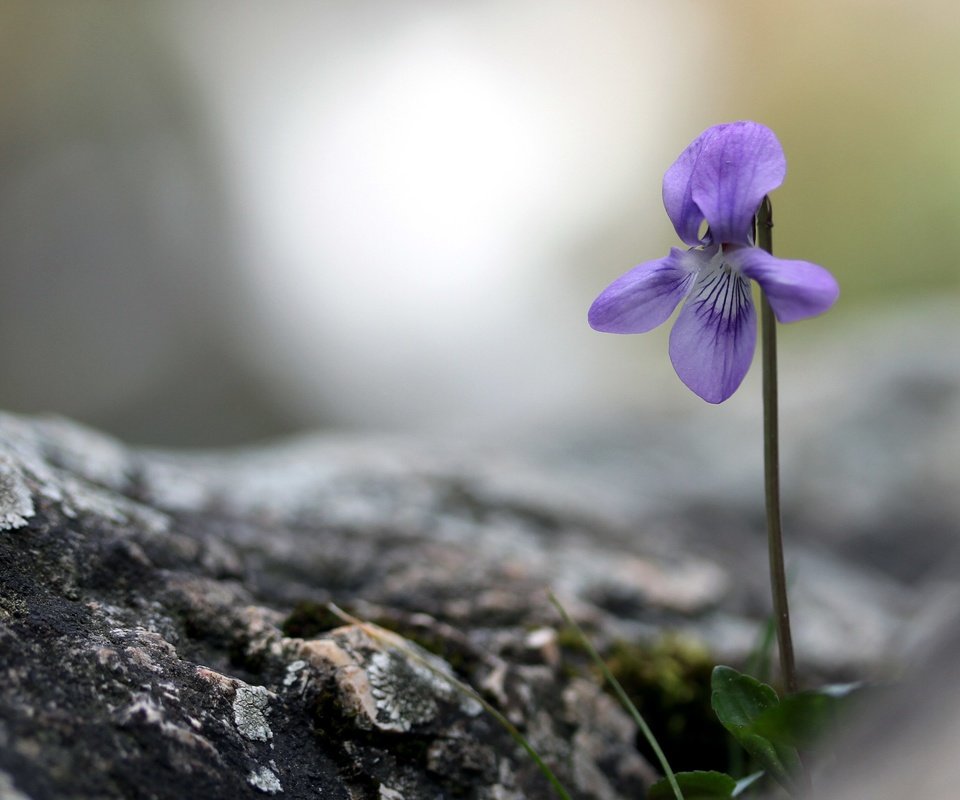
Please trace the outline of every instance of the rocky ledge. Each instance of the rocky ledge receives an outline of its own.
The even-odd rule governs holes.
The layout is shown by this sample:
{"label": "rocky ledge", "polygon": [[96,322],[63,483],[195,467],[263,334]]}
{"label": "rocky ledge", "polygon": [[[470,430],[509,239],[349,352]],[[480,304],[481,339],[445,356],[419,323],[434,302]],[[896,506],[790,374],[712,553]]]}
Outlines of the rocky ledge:
{"label": "rocky ledge", "polygon": [[[316,797],[343,799],[548,798],[552,792],[537,769],[495,720],[444,675],[468,683],[524,733],[578,799],[639,798],[655,774],[637,747],[633,726],[597,683],[547,599],[548,586],[558,594],[636,691],[654,688],[647,710],[685,729],[690,753],[671,745],[678,766],[711,766],[692,729],[711,662],[742,663],[756,642],[767,608],[760,511],[731,489],[724,505],[705,481],[658,509],[656,475],[687,469],[668,448],[644,481],[646,517],[609,478],[622,441],[610,442],[605,451],[525,460],[408,439],[319,435],[231,453],[179,454],[135,449],[63,420],[0,416],[0,797],[12,800],[55,798]],[[797,634],[805,680],[852,678],[896,668],[898,634],[931,587],[827,547],[826,532],[792,544]],[[951,518],[955,495],[947,497],[932,520]],[[350,611],[353,621],[331,613],[330,601]],[[648,438],[637,447],[648,454],[659,445]],[[811,530],[817,517],[813,505],[805,507]],[[857,510],[845,493],[847,522]],[[955,418],[956,391],[944,408]]]}

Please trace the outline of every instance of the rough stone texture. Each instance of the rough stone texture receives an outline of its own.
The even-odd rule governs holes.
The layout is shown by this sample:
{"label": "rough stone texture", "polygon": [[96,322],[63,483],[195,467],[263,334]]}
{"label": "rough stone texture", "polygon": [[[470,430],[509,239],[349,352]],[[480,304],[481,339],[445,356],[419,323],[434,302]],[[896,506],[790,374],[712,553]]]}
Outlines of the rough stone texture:
{"label": "rough stone texture", "polygon": [[[552,448],[516,443],[511,452],[385,437],[313,436],[233,453],[182,454],[134,450],[69,422],[0,416],[0,798],[186,797],[466,798],[512,800],[552,796],[541,775],[494,720],[441,676],[456,675],[500,708],[555,768],[578,799],[639,798],[654,773],[635,749],[632,724],[564,648],[544,587],[551,586],[605,648],[615,640],[650,641],[676,630],[707,645],[713,658],[739,664],[753,645],[767,606],[761,513],[742,440],[747,421],[733,419],[727,429],[602,425]],[[903,628],[954,577],[929,570],[909,546],[919,531],[944,548],[956,534],[957,496],[945,472],[960,426],[957,356],[937,353],[874,380],[873,394],[835,408],[818,435],[834,444],[832,460],[810,440],[785,462],[785,472],[798,476],[787,516],[801,532],[789,544],[800,665],[808,682],[889,674],[909,664]],[[882,434],[922,474],[865,461],[876,482],[837,491],[864,438]],[[326,611],[329,600],[406,638],[403,647]],[[732,466],[684,483],[680,476],[696,472],[698,459]],[[865,560],[870,525],[878,525],[887,548]],[[910,455],[912,446],[927,448],[926,459]]]}
{"label": "rough stone texture", "polygon": [[[240,455],[184,457],[136,452],[68,423],[3,416],[0,421],[3,530],[0,534],[0,772],[2,797],[247,797],[281,793],[289,797],[517,798],[549,796],[543,778],[497,723],[442,676],[455,674],[448,662],[409,643],[402,649],[331,617],[323,604],[334,598],[356,613],[436,645],[457,664],[456,674],[499,703],[581,797],[616,798],[637,795],[654,774],[633,747],[633,732],[620,711],[592,683],[565,674],[558,659],[539,655],[552,641],[542,624],[555,621],[543,594],[543,575],[524,566],[546,530],[571,543],[576,530],[540,518],[546,511],[495,506],[470,498],[469,478],[392,443],[313,439]],[[469,541],[484,530],[493,538],[489,544]]]}

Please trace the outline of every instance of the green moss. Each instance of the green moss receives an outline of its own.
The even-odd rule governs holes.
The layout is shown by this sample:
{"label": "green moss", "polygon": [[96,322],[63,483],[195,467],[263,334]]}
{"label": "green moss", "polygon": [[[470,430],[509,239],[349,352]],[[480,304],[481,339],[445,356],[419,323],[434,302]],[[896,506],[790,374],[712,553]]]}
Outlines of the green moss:
{"label": "green moss", "polygon": [[[654,641],[640,644],[617,640],[601,653],[604,661],[651,727],[675,770],[724,770],[728,768],[730,755],[728,735],[716,719],[710,703],[710,680],[714,663],[708,650],[696,640],[675,634],[667,634]],[[587,656],[584,644],[574,628],[560,628],[558,640],[565,654],[563,670],[569,676],[592,672],[598,682],[606,684]],[[653,764],[655,757],[643,737],[638,734],[637,747]]]}
{"label": "green moss", "polygon": [[696,699],[704,684],[708,685],[713,664],[705,647],[693,640],[675,635],[666,635],[650,645],[635,645],[622,641],[616,641],[605,656],[608,667],[625,687],[629,685],[648,691],[655,691],[665,704],[675,705],[688,703]]}
{"label": "green moss", "polygon": [[[710,677],[714,665],[709,653],[703,645],[686,637],[669,634],[652,643],[639,645],[621,641],[616,641],[604,655],[605,662],[636,705],[656,735],[675,770],[723,770],[728,767],[729,751],[726,733],[715,717],[710,702]],[[649,757],[646,742],[638,738],[638,746]]]}

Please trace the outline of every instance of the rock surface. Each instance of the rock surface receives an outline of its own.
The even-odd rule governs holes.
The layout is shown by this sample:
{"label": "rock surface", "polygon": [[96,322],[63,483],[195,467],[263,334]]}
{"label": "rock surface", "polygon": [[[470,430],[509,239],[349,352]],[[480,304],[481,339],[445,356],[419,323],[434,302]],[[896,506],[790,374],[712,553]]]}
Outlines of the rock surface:
{"label": "rock surface", "polygon": [[[632,730],[618,710],[590,681],[565,677],[557,661],[541,656],[554,639],[531,634],[531,622],[550,619],[538,577],[463,545],[467,528],[481,528],[466,490],[417,470],[388,445],[311,442],[230,457],[181,458],[134,452],[66,422],[0,419],[3,529],[0,541],[0,761],[4,797],[241,797],[283,793],[286,797],[538,797],[550,793],[542,778],[492,718],[442,677],[448,661],[422,651],[422,662],[361,628],[333,618],[323,604],[332,598],[415,638],[437,642],[462,675],[507,709],[515,722],[583,797],[613,798],[636,794],[653,774],[632,746]],[[491,510],[504,515],[503,539],[534,511]]]}
{"label": "rock surface", "polygon": [[[655,773],[634,746],[634,728],[567,646],[545,589],[551,586],[607,651],[618,642],[658,642],[668,630],[707,646],[712,661],[743,663],[768,608],[760,508],[735,470],[681,483],[697,465],[654,426],[595,430],[589,445],[505,453],[397,438],[319,435],[231,453],[181,454],[132,449],[66,421],[1,415],[0,437],[0,798],[184,797],[467,798],[549,798],[552,792],[532,763],[477,701],[454,688],[444,674],[469,683],[519,727],[578,799],[639,798]],[[942,438],[923,478],[889,468],[886,481],[859,487],[829,513],[817,505],[831,472],[808,447],[784,467],[801,476],[795,510],[806,531],[789,546],[798,649],[807,682],[884,674],[903,666],[900,632],[943,580],[897,558],[862,560],[864,532],[883,508],[904,512],[882,519],[892,554],[907,552],[896,537],[910,533],[904,499],[923,489],[924,522],[935,541],[949,541],[957,497],[931,479],[948,452]],[[877,424],[891,443],[927,436],[917,419],[875,404],[838,413],[848,439],[826,430],[839,451],[835,464],[853,463],[848,426]],[[904,385],[924,400],[928,423],[945,431],[958,419],[957,377],[931,376],[916,364]],[[682,434],[738,463],[736,422],[728,435],[686,427]],[[325,605],[332,601],[381,629],[335,617]]]}

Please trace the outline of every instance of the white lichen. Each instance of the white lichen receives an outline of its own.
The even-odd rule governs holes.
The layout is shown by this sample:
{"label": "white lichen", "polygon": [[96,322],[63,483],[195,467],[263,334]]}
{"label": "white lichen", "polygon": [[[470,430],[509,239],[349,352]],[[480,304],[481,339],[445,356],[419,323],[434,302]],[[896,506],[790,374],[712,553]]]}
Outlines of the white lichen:
{"label": "white lichen", "polygon": [[439,711],[435,698],[440,684],[425,668],[418,670],[415,665],[389,650],[372,653],[366,670],[371,694],[374,698],[379,720],[406,732],[415,725],[424,723],[434,718]]}
{"label": "white lichen", "polygon": [[32,425],[42,446],[44,456],[48,462],[92,483],[120,492],[126,489],[130,482],[131,462],[128,450],[116,439],[71,420],[60,417],[49,417],[32,420]]}
{"label": "white lichen", "polygon": [[307,662],[301,659],[299,659],[290,663],[286,669],[286,674],[283,680],[283,685],[288,687],[293,685],[298,679],[298,675],[303,669],[307,667]]}
{"label": "white lichen", "polygon": [[482,706],[461,687],[455,685],[452,668],[446,662],[409,641],[395,637],[403,646],[392,647],[374,638],[360,627],[351,625],[332,631],[329,638],[304,641],[300,653],[314,668],[324,672],[332,670],[343,704],[355,713],[355,720],[360,727],[373,727],[388,731],[407,732],[434,719],[439,713],[441,701],[457,705],[464,713],[475,715],[482,712]]}
{"label": "white lichen", "polygon": [[398,658],[415,674],[422,685],[429,688],[433,695],[446,701],[458,705],[461,711],[471,716],[476,716],[484,711],[482,705],[464,689],[457,679],[450,664],[438,656],[427,651],[414,642],[404,639],[401,649],[396,651],[390,651],[394,658]]}
{"label": "white lichen", "polygon": [[237,687],[233,706],[234,720],[239,733],[246,738],[253,741],[266,741],[272,738],[273,734],[266,720],[266,714],[268,710],[270,693],[263,686],[252,686],[242,685]]}
{"label": "white lichen", "polygon": [[118,442],[65,420],[34,420],[0,412],[0,530],[22,526],[35,513],[28,482],[37,497],[55,503],[68,518],[88,513],[121,524],[134,524],[146,532],[158,533],[169,528],[169,519],[166,514],[125,497],[122,493],[128,483],[127,473],[131,457]]}
{"label": "white lichen", "polygon": [[270,794],[282,793],[283,789],[278,777],[271,769],[265,766],[261,766],[256,770],[250,773],[247,779],[248,783],[260,791]]}
{"label": "white lichen", "polygon": [[7,530],[19,528],[27,524],[27,520],[36,514],[31,494],[15,461],[5,454],[0,453],[0,530]]}

